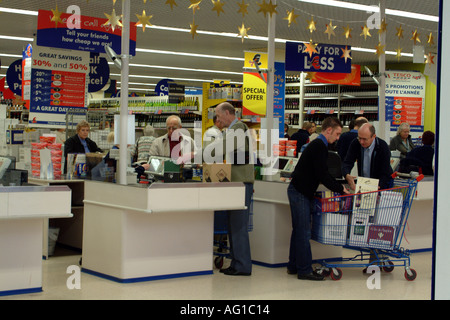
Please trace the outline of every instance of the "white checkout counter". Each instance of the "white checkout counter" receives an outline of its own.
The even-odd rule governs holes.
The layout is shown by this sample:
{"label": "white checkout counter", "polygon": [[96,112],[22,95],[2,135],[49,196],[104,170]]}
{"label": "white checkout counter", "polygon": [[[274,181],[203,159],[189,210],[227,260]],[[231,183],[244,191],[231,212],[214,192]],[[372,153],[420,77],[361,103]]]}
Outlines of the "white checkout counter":
{"label": "white checkout counter", "polygon": [[69,218],[73,216],[70,211],[71,191],[67,186],[49,187],[25,187],[0,187],[0,296],[36,292],[42,292],[42,258],[44,231],[45,222],[50,218]]}
{"label": "white checkout counter", "polygon": [[154,183],[148,187],[129,186],[91,181],[85,181],[85,187],[82,271],[91,274],[122,283],[145,281],[208,274],[213,274],[213,254],[214,210],[233,210],[245,208],[245,186],[241,183]]}
{"label": "white checkout counter", "polygon": [[[288,183],[260,181],[255,181],[253,203],[253,230],[250,234],[250,239],[252,259],[255,264],[271,267],[278,267],[287,265],[289,256],[289,248],[292,229],[290,207],[287,192]],[[433,206],[434,182],[432,177],[427,177],[418,184],[416,196],[412,204],[404,239],[400,246],[413,252],[428,251],[432,249],[433,220]],[[312,240],[311,245],[313,260],[334,259],[342,258],[342,246],[324,245]]]}

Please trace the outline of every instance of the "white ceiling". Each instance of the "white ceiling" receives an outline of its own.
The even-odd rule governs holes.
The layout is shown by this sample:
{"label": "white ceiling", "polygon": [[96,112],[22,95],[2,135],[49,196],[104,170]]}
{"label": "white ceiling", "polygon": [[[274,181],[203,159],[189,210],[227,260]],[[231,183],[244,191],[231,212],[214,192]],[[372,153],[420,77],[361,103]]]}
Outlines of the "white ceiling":
{"label": "white ceiling", "polygon": [[[250,28],[248,35],[267,37],[268,29],[268,18],[258,11],[263,0],[244,0],[248,5],[248,13],[244,18],[238,13],[240,0],[220,0],[225,4],[219,16],[212,9],[214,4],[209,0],[203,0],[195,14],[195,22],[198,26],[198,33],[193,39],[189,31],[193,18],[193,12],[189,8],[190,0],[175,0],[177,5],[172,10],[165,0],[147,0],[145,4],[143,0],[131,0],[131,20],[137,22],[136,14],[141,14],[145,8],[147,15],[154,15],[150,21],[153,25],[186,29],[186,32],[160,30],[147,27],[144,33],[140,27],[137,32],[137,48],[183,52],[244,58],[244,51],[266,51],[267,41],[245,39],[243,43],[238,35],[238,29],[243,23]],[[372,14],[367,12],[320,5],[320,0],[313,4],[290,0],[277,0],[276,38],[294,41],[309,41],[311,35],[307,27],[307,22],[313,15],[317,29],[312,35],[313,42],[338,44],[371,49],[375,49],[379,41],[376,29],[371,31],[372,36],[365,40],[361,35],[361,28]],[[425,50],[436,52],[438,23],[390,15],[387,18],[386,51],[393,51],[400,47],[404,53],[412,53],[413,49],[412,33],[416,28],[420,35],[421,44],[425,46]],[[243,61],[137,52],[131,63],[138,64],[225,71],[242,73]],[[0,7],[22,9],[36,11],[40,9],[50,10],[55,9],[57,4],[60,11],[65,12],[69,5],[79,5],[82,15],[94,17],[105,17],[104,13],[112,14],[113,0],[0,0]],[[23,41],[1,39],[1,36],[34,37],[37,27],[37,16],[33,16],[0,12],[0,54],[15,54],[20,55],[27,42]],[[242,82],[242,74],[225,74],[166,69],[131,67],[130,74],[152,76],[162,78],[180,78],[201,79],[211,81],[215,79],[229,79],[234,82]],[[386,8],[425,14],[435,16],[439,16],[439,0],[386,0]],[[378,58],[376,54],[352,51],[353,63],[365,65],[377,65]],[[288,21],[284,19],[293,7],[298,15],[295,23],[288,27]],[[336,34],[330,41],[324,31],[331,18]],[[284,60],[284,43],[276,43],[277,61]],[[201,34],[202,31],[229,32],[237,37],[229,37]],[[378,0],[352,0],[347,2],[369,5],[378,5]],[[156,84],[159,79],[131,78],[129,82],[146,82]],[[353,29],[351,39],[345,39],[342,28],[348,25]],[[0,57],[3,66],[7,66],[18,58]],[[401,25],[404,30],[404,39],[398,40],[396,28]],[[431,46],[427,43],[427,37],[432,31],[435,45]],[[176,81],[183,84],[201,86],[201,82]],[[121,15],[121,0],[115,4],[116,13]],[[397,58],[392,55],[386,55],[387,62],[397,62]],[[411,57],[402,57],[399,62],[408,63],[413,62]],[[112,73],[120,73],[112,65]],[[5,74],[7,69],[1,69],[0,74]],[[136,88],[141,87],[137,85],[129,85]]]}

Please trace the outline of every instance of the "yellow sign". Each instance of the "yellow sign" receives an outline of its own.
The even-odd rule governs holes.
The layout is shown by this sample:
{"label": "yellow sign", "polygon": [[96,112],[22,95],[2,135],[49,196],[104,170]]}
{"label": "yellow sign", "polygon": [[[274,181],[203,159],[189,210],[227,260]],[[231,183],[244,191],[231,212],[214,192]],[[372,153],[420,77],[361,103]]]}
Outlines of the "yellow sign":
{"label": "yellow sign", "polygon": [[255,64],[257,63],[260,70],[267,70],[268,68],[268,55],[267,53],[253,52],[245,52],[245,59],[244,68],[247,69],[253,69],[257,70]]}
{"label": "yellow sign", "polygon": [[[267,74],[261,74],[257,73],[244,73],[243,78],[243,92],[242,96],[243,102],[243,115],[256,115],[265,116],[266,114],[267,96],[266,92],[267,86],[266,82],[267,80]],[[262,78],[264,75],[265,79]]]}

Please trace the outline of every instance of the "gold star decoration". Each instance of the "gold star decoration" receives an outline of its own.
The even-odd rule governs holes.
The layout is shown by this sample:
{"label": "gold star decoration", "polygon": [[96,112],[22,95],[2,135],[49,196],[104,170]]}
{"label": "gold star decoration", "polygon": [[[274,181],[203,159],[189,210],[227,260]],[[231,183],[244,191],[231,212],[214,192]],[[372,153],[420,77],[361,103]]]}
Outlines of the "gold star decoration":
{"label": "gold star decoration", "polygon": [[396,35],[398,38],[399,39],[403,38],[403,33],[404,31],[401,24],[399,28],[395,28],[397,29],[397,33]]}
{"label": "gold star decoration", "polygon": [[195,14],[195,11],[200,9],[200,7],[199,6],[202,1],[203,0],[190,0],[190,4],[191,3],[189,7],[188,8],[188,9],[192,9],[194,14]]}
{"label": "gold star decoration", "polygon": [[328,34],[328,37],[329,41],[332,35],[335,36],[335,32],[334,31],[336,28],[337,27],[332,25],[332,21],[330,21],[330,23],[326,25],[326,30],[327,31],[323,32]]}
{"label": "gold star decoration", "polygon": [[56,4],[56,9],[54,10],[52,9],[53,16],[50,20],[55,22],[55,28],[57,28],[58,24],[58,23],[62,23],[61,17],[62,11],[61,13],[58,9],[58,7]]}
{"label": "gold star decoration", "polygon": [[149,21],[153,16],[151,15],[147,16],[145,11],[144,9],[142,15],[136,14],[136,15],[139,20],[140,21],[136,23],[136,26],[140,24],[142,24],[143,32],[145,32],[145,30],[146,26],[150,26],[152,25]]}
{"label": "gold star decoration", "polygon": [[308,21],[308,25],[307,29],[309,29],[310,33],[314,33],[312,32],[316,31],[316,22],[314,20],[313,16],[312,16],[310,21]]}
{"label": "gold star decoration", "polygon": [[242,43],[244,42],[244,38],[247,37],[248,37],[248,30],[252,29],[251,28],[247,28],[243,25],[245,24],[243,22],[241,27],[238,27],[239,33],[239,35],[242,39]]}
{"label": "gold star decoration", "polygon": [[376,48],[376,53],[379,58],[382,54],[385,54],[385,45],[381,45],[381,43],[379,42]]}
{"label": "gold star decoration", "polygon": [[345,62],[346,64],[348,59],[352,59],[352,58],[350,54],[351,50],[350,51],[346,45],[345,49],[342,49],[341,47],[342,52],[343,50],[343,56],[342,54],[341,58],[345,58]]}
{"label": "gold star decoration", "polygon": [[417,32],[417,28],[413,33],[413,35],[411,39],[409,40],[413,40],[415,45],[416,45],[418,41],[419,43],[421,42],[419,38],[420,34]]}
{"label": "gold star decoration", "polygon": [[367,26],[366,24],[364,27],[361,27],[362,31],[362,34],[361,32],[360,36],[364,36],[365,40],[367,40],[367,36],[371,37],[370,30]]}
{"label": "gold star decoration", "polygon": [[104,13],[105,15],[108,19],[108,21],[103,24],[103,26],[110,25],[111,25],[113,31],[115,31],[115,28],[118,26],[123,27],[122,23],[121,23],[120,19],[122,16],[123,15],[117,16],[114,8],[111,15]]}
{"label": "gold star decoration", "polygon": [[288,21],[288,27],[290,27],[292,22],[295,22],[293,23],[297,24],[296,19],[299,15],[296,15],[294,12],[295,9],[292,9],[292,11],[287,11],[287,16],[284,18],[283,19]]}
{"label": "gold star decoration", "polygon": [[247,7],[250,5],[245,3],[245,0],[242,0],[242,3],[237,3],[240,9],[239,8],[238,13],[242,13],[243,18],[244,17],[246,13],[247,14],[248,14]]}
{"label": "gold star decoration", "polygon": [[216,11],[218,16],[220,15],[220,12],[224,12],[223,7],[225,3],[222,3],[221,0],[216,0],[218,1],[211,0],[213,4],[213,6],[212,11]]}
{"label": "gold star decoration", "polygon": [[397,50],[396,48],[396,56],[398,60],[399,61],[402,55],[402,51],[403,49],[399,47],[398,48]]}
{"label": "gold star decoration", "polygon": [[385,19],[383,19],[380,25],[380,29],[379,29],[378,33],[381,34],[385,33],[387,30],[387,25]]}
{"label": "gold star decoration", "polygon": [[267,5],[267,12],[270,14],[271,18],[273,13],[277,14],[276,7],[277,7],[276,3],[275,6],[272,2],[272,0],[270,0],[270,1]]}
{"label": "gold star decoration", "polygon": [[308,54],[309,52],[310,58],[311,58],[314,53],[318,53],[316,49],[317,45],[318,44],[314,44],[312,41],[309,43],[305,44],[305,49],[304,47],[303,53],[307,52]]}
{"label": "gold star decoration", "polygon": [[260,3],[257,3],[260,8],[259,9],[256,13],[263,12],[265,18],[268,11],[267,5],[268,7],[268,5],[265,0],[262,1],[264,2]]}
{"label": "gold star decoration", "polygon": [[194,38],[197,33],[197,31],[198,25],[195,24],[195,20],[194,19],[192,24],[190,24],[191,31],[190,29],[190,35],[191,33],[193,40]]}
{"label": "gold star decoration", "polygon": [[427,56],[426,54],[426,60],[425,64],[435,64],[434,60],[435,56],[430,52]]}
{"label": "gold star decoration", "polygon": [[343,35],[347,38],[346,39],[352,38],[351,32],[353,29],[349,27],[349,25],[346,26],[348,27],[343,27],[344,31]]}
{"label": "gold star decoration", "polygon": [[432,33],[432,31],[428,37],[428,41],[427,42],[430,46],[435,44],[434,42],[434,38]]}
{"label": "gold star decoration", "polygon": [[173,10],[173,7],[174,5],[177,6],[176,2],[174,1],[176,0],[168,0],[164,3],[167,4],[169,4],[171,6],[171,10]]}

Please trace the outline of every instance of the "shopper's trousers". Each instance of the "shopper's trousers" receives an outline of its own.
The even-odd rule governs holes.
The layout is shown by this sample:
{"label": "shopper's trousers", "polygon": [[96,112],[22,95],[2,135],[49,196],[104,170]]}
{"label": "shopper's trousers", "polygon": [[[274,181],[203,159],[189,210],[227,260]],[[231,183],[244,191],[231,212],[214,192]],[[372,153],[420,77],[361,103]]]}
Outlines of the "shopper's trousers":
{"label": "shopper's trousers", "polygon": [[247,273],[251,273],[252,269],[249,236],[248,230],[249,226],[249,215],[251,202],[253,191],[253,184],[249,183],[245,183],[245,206],[248,208],[244,210],[228,210],[228,229],[230,249],[231,262],[230,266],[240,272]]}
{"label": "shopper's trousers", "polygon": [[310,199],[299,192],[295,188],[292,184],[290,184],[287,191],[289,201],[291,210],[292,226],[292,233],[290,243],[288,269],[291,271],[297,271],[298,274],[303,275],[308,274],[312,272],[312,256],[310,244],[311,234],[311,211],[312,207]]}

